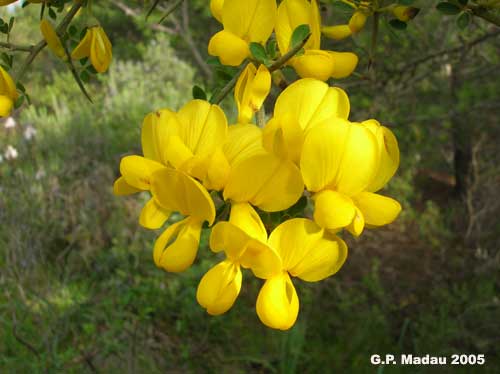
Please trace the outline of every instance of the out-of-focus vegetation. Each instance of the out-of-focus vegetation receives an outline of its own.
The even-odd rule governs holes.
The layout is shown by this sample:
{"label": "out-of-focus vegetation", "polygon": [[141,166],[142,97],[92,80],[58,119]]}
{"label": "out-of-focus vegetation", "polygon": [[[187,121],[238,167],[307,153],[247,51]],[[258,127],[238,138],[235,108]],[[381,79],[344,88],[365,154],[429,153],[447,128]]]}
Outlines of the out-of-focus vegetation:
{"label": "out-of-focus vegetation", "polygon": [[[302,305],[298,324],[288,332],[272,331],[259,323],[254,307],[260,281],[246,277],[244,281],[250,283],[229,314],[210,318],[195,301],[197,282],[214,261],[204,235],[198,261],[184,274],[168,274],[154,267],[151,251],[156,234],[139,228],[136,221],[145,196],[118,199],[111,194],[120,156],[132,149],[140,151],[140,123],[147,112],[164,107],[178,109],[190,96],[193,83],[210,86],[185,36],[150,28],[143,18],[125,11],[123,5],[136,12],[135,2],[112,1],[101,11],[115,47],[115,59],[108,74],[88,85],[94,104],[88,104],[68,72],[46,73],[58,64],[47,52],[35,62],[26,85],[34,104],[15,113],[16,125],[0,126],[0,373],[79,373],[252,372],[265,373],[338,372],[357,373],[425,373],[438,371],[436,367],[371,366],[370,354],[403,353],[443,355],[485,353],[485,366],[440,366],[439,372],[498,373],[500,234],[498,188],[500,184],[499,131],[500,82],[498,78],[500,42],[498,30],[478,19],[461,32],[452,19],[445,19],[431,9],[423,10],[405,31],[395,31],[382,22],[371,68],[367,66],[370,46],[369,31],[334,46],[338,50],[354,48],[362,60],[356,76],[338,83],[350,94],[354,120],[373,117],[390,126],[399,138],[402,160],[400,170],[388,189],[405,207],[397,222],[382,230],[372,230],[360,240],[349,239],[350,255],[339,274],[321,284],[299,284]],[[190,35],[205,60],[207,39],[217,26],[209,17],[205,4],[198,2],[169,22],[182,26],[189,15]],[[349,17],[338,7],[322,16],[335,24]],[[36,13],[31,20],[17,20],[30,36],[37,33]],[[17,150],[17,157],[5,156],[9,145]],[[465,178],[466,186],[457,186],[456,178]]]}

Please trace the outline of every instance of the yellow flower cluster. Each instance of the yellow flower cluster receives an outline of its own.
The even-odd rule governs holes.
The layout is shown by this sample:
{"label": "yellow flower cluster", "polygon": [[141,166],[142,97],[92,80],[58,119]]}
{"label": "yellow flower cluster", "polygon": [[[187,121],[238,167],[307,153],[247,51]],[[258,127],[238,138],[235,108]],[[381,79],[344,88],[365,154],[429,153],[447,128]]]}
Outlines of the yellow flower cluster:
{"label": "yellow flower cluster", "polygon": [[[320,50],[318,8],[315,0],[283,0],[277,9],[275,0],[218,0],[211,3],[212,12],[225,27],[210,40],[209,52],[218,56],[223,63],[237,66],[249,57],[249,42],[265,43],[274,29],[281,53],[287,53],[293,29],[300,24],[310,24],[312,34],[303,54],[288,61],[303,78],[291,84],[277,97],[272,115],[262,129],[251,121],[262,106],[271,89],[271,74],[266,66],[248,63],[237,80],[234,95],[238,111],[237,123],[228,126],[226,115],[219,106],[203,100],[192,100],[176,112],[164,109],[148,114],[142,124],[142,155],[125,156],[120,163],[121,175],[114,184],[114,194],[125,195],[148,190],[152,196],[142,209],[139,221],[144,228],[157,229],[163,227],[173,212],[179,212],[184,218],[166,228],[155,242],[153,256],[156,266],[170,272],[182,272],[192,265],[197,255],[202,227],[206,223],[211,229],[209,245],[213,252],[223,254],[223,260],[210,269],[200,280],[196,296],[199,304],[211,315],[218,315],[230,310],[240,292],[243,278],[242,269],[249,269],[255,277],[265,280],[256,301],[257,315],[264,324],[272,328],[286,330],[294,325],[299,311],[299,300],[291,278],[298,278],[307,282],[316,282],[335,274],[347,259],[347,244],[337,235],[343,228],[355,236],[360,236],[365,227],[378,227],[392,222],[402,209],[397,201],[377,193],[391,178],[399,166],[399,151],[397,141],[391,131],[373,119],[362,122],[349,122],[350,103],[345,91],[322,82],[329,77],[348,75],[354,65],[342,66],[338,53]],[[295,205],[304,196],[313,208],[313,214],[287,220],[268,230],[261,219],[262,212],[283,212]],[[217,216],[216,204],[219,212],[228,207],[228,214]]]}

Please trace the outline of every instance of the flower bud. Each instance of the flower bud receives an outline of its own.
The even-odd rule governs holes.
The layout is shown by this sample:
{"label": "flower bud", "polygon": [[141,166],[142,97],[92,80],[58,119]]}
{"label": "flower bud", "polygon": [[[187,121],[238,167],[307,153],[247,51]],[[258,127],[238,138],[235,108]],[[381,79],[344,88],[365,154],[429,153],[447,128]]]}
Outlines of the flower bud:
{"label": "flower bud", "polygon": [[399,20],[403,22],[407,22],[412,19],[419,13],[420,9],[418,8],[407,6],[397,6],[392,9],[392,11],[393,15]]}

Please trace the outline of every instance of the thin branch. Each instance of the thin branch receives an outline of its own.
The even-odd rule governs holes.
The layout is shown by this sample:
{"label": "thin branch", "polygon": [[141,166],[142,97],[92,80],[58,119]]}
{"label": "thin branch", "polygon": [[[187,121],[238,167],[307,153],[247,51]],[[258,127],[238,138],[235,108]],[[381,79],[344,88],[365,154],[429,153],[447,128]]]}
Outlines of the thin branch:
{"label": "thin branch", "polygon": [[[47,44],[44,38],[36,45],[32,49],[30,53],[25,60],[21,66],[18,72],[16,77],[16,81],[20,81],[26,72],[28,68],[40,52],[44,49]],[[80,0],[78,0],[72,7],[56,28],[56,33],[60,36],[64,33],[74,17],[82,6],[83,2]]]}
{"label": "thin branch", "polygon": [[[277,70],[287,63],[287,62],[301,50],[310,38],[311,34],[308,34],[302,41],[302,42],[282,56],[267,68],[271,72]],[[221,91],[214,96],[210,101],[215,104],[219,104],[229,93],[234,87],[240,75],[248,64],[249,62],[247,59],[242,65],[239,70],[231,80],[223,87]]]}
{"label": "thin branch", "polygon": [[160,24],[171,14],[179,7],[184,0],[178,0],[169,7],[166,10],[159,21],[158,20],[158,24]]}
{"label": "thin branch", "polygon": [[0,48],[9,49],[7,50],[13,51],[30,52],[33,50],[34,46],[30,45],[18,45],[6,42],[0,42]]}
{"label": "thin branch", "polygon": [[474,15],[487,21],[499,27],[500,27],[500,15],[489,10],[482,6],[476,5],[472,5],[468,7],[472,12]]}

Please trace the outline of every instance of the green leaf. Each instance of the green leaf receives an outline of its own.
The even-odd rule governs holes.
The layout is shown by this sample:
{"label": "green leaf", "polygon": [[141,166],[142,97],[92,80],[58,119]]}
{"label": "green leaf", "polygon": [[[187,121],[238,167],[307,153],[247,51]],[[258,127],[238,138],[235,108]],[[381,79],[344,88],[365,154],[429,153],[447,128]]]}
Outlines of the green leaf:
{"label": "green leaf", "polygon": [[24,86],[21,82],[17,82],[16,84],[17,90],[18,88],[21,92],[25,93],[26,91],[26,90]]}
{"label": "green leaf", "polygon": [[22,106],[23,103],[25,98],[23,94],[22,96],[19,96],[17,100],[16,100],[14,104],[14,108],[17,109]]}
{"label": "green leaf", "polygon": [[332,3],[332,7],[335,14],[352,14],[354,10],[354,8],[347,4],[341,1],[336,1]]}
{"label": "green leaf", "polygon": [[8,34],[8,24],[4,23],[5,24],[0,25],[0,32],[5,33],[3,34]]}
{"label": "green leaf", "polygon": [[389,21],[389,25],[393,28],[399,30],[405,30],[407,27],[407,23],[399,20],[397,19],[393,19]]}
{"label": "green leaf", "polygon": [[207,96],[204,90],[200,87],[196,85],[194,85],[192,89],[192,93],[193,99],[207,100]]}
{"label": "green leaf", "polygon": [[250,51],[253,57],[259,62],[265,64],[269,61],[269,58],[266,51],[262,45],[258,43],[253,42],[251,43],[250,44]]}
{"label": "green leaf", "polygon": [[441,2],[436,5],[437,10],[445,15],[455,15],[459,13],[461,9],[457,6],[451,3],[447,2]]}
{"label": "green leaf", "polygon": [[8,29],[9,33],[12,29],[14,24],[15,18],[13,17],[11,17],[9,21]]}
{"label": "green leaf", "polygon": [[310,33],[310,29],[309,25],[305,24],[297,26],[293,32],[290,40],[290,44],[289,49],[292,49],[299,45]]}
{"label": "green leaf", "polygon": [[71,25],[68,29],[68,34],[73,37],[76,36],[77,32],[78,32],[77,28],[73,25]]}
{"label": "green leaf", "polygon": [[55,11],[51,8],[49,6],[48,14],[49,12],[49,17],[53,19],[54,20],[58,19],[57,18],[57,15]]}
{"label": "green leaf", "polygon": [[270,39],[268,43],[266,48],[268,56],[272,59],[275,59],[277,56],[277,43],[275,39]]}
{"label": "green leaf", "polygon": [[222,64],[220,62],[219,58],[215,56],[209,56],[206,61],[208,65],[215,66],[221,66]]}
{"label": "green leaf", "polygon": [[466,6],[468,2],[468,0],[458,0],[458,1],[462,6]]}
{"label": "green leaf", "polygon": [[10,67],[12,67],[12,65],[10,57],[7,53],[3,52],[2,51],[1,56],[2,60]]}
{"label": "green leaf", "polygon": [[457,26],[461,29],[465,29],[470,23],[471,19],[471,16],[469,12],[462,12],[459,16],[456,21],[457,22]]}
{"label": "green leaf", "polygon": [[80,78],[82,82],[88,83],[90,80],[90,74],[86,71],[85,70],[80,73]]}

